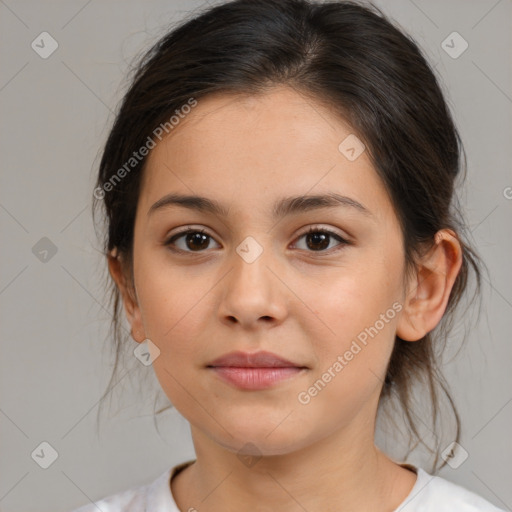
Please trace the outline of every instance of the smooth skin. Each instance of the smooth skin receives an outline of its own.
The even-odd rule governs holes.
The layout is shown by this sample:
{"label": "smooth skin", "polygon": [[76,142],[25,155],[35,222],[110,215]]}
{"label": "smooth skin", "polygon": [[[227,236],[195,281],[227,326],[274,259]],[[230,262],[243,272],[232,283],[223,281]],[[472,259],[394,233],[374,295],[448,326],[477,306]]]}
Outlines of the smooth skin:
{"label": "smooth skin", "polygon": [[[462,261],[461,246],[452,230],[438,231],[434,248],[419,261],[415,273],[405,273],[402,233],[392,203],[366,152],[351,162],[337,147],[354,130],[333,112],[291,88],[282,85],[257,96],[216,94],[206,97],[151,151],[145,168],[135,223],[133,265],[134,291],[122,260],[113,253],[108,259],[110,273],[119,287],[134,339],[141,343],[147,338],[161,350],[152,367],[168,399],[190,423],[197,461],[177,475],[169,485],[181,511],[193,508],[200,512],[253,511],[393,511],[409,495],[417,476],[381,452],[374,444],[375,421],[381,388],[396,335],[411,343],[420,339],[440,322]],[[265,349],[308,368],[294,377],[261,391],[240,390],[224,382],[205,366],[217,357],[235,350],[254,352]],[[299,403],[298,394],[308,390],[366,328],[372,325],[397,302],[403,307],[308,404]],[[272,216],[273,203],[285,197],[334,193],[359,201],[370,213],[346,205],[301,212],[278,218]],[[173,205],[148,212],[154,203],[169,193],[205,196],[224,205],[226,217]],[[256,260],[248,264],[235,249],[250,235],[264,251]],[[205,231],[209,238],[202,242],[182,236],[167,246],[166,241],[187,226]],[[324,247],[305,233],[311,227],[332,231]],[[239,458],[240,453],[255,457],[250,465]]]}

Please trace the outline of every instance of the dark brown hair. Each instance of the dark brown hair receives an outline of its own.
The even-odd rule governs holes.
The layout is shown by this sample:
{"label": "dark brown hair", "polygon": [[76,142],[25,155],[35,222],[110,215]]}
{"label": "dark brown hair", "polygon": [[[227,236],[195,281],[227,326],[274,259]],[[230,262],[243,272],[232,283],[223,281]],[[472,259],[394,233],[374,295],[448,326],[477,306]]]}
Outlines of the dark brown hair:
{"label": "dark brown hair", "polygon": [[[417,256],[430,247],[438,230],[449,227],[458,235],[463,251],[463,263],[452,290],[444,317],[436,329],[417,342],[406,342],[397,337],[383,386],[379,407],[394,395],[401,407],[413,440],[424,442],[419,427],[429,421],[422,413],[430,403],[432,433],[436,431],[441,394],[447,398],[455,425],[455,433],[450,440],[460,440],[460,420],[439,368],[440,354],[453,326],[455,309],[467,289],[470,269],[474,270],[477,287],[475,297],[480,290],[480,259],[465,237],[465,226],[455,193],[456,181],[465,179],[465,157],[461,141],[435,74],[415,42],[374,6],[348,1],[266,0],[236,0],[209,8],[183,21],[167,33],[138,62],[103,151],[93,201],[93,215],[99,205],[103,206],[106,225],[103,242],[105,256],[114,248],[126,263],[126,274],[133,286],[132,249],[135,216],[146,157],[126,165],[137,150],[156,134],[154,130],[193,99],[199,101],[210,93],[258,94],[278,85],[286,85],[328,107],[349,123],[367,147],[372,162],[388,191],[403,233],[406,268],[412,273]],[[130,333],[121,326],[122,303],[115,283],[110,279],[110,298],[113,309],[112,329],[116,358],[112,377],[104,397],[111,391],[118,366],[118,357]],[[420,417],[414,413],[413,392],[415,383],[427,384],[429,404],[420,404]],[[434,469],[437,464],[441,440],[436,437]]]}

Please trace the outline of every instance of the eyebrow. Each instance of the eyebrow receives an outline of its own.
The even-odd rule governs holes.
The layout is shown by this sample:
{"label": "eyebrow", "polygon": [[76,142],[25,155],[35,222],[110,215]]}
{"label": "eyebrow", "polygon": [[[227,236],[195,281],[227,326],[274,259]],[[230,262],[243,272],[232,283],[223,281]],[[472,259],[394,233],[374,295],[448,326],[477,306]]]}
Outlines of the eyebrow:
{"label": "eyebrow", "polygon": [[[288,197],[278,200],[274,205],[272,213],[274,218],[281,218],[287,216],[306,212],[317,209],[341,207],[352,208],[369,217],[374,215],[368,209],[359,202],[351,198],[335,193],[326,193],[328,194],[299,196],[293,197]],[[216,201],[205,197],[194,195],[186,195],[171,193],[166,195],[154,203],[150,208],[148,212],[148,216],[159,210],[172,206],[176,206],[224,217],[228,217],[228,210],[225,206]]]}

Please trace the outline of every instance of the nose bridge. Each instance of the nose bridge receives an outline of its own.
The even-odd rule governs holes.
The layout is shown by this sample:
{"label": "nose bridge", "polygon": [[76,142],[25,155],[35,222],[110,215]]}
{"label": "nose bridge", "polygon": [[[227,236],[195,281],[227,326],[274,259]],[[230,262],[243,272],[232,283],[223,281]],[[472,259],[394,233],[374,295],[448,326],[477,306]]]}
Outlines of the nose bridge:
{"label": "nose bridge", "polygon": [[270,249],[263,239],[259,236],[259,242],[254,236],[246,236],[235,249],[232,259],[234,266],[232,273],[233,286],[249,287],[253,296],[261,294],[268,285],[268,281],[271,274],[268,270]]}
{"label": "nose bridge", "polygon": [[229,275],[221,311],[222,315],[236,318],[240,323],[250,324],[262,317],[271,317],[275,319],[281,316],[283,311],[279,295],[279,287],[274,274],[270,269],[276,265],[272,263],[271,248],[263,245],[263,237],[260,237],[261,243],[254,236],[247,236],[235,249],[231,257],[232,261],[232,268]]}

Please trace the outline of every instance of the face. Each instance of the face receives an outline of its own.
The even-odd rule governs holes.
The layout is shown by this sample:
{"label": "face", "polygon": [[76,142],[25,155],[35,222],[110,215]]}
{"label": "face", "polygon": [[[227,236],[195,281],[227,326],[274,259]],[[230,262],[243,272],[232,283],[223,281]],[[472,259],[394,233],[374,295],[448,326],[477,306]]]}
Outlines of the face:
{"label": "face", "polygon": [[[202,99],[171,133],[152,150],[148,158],[136,215],[133,253],[136,305],[130,317],[133,329],[141,331],[161,352],[152,364],[166,396],[193,427],[223,446],[237,452],[247,443],[255,444],[260,454],[282,454],[303,448],[342,429],[369,429],[374,421],[379,394],[394,342],[403,298],[404,260],[402,234],[389,197],[365,150],[358,156],[361,146],[348,124],[318,104],[283,86],[258,97],[216,95]],[[209,368],[214,360],[233,351],[252,353],[267,351],[291,362],[294,368],[247,370]],[[204,197],[220,206],[221,212],[197,208],[197,203],[153,205],[169,194]],[[335,194],[346,199],[327,204],[305,198]],[[281,203],[293,197],[303,198],[291,203]],[[230,375],[239,381],[227,381]]]}

